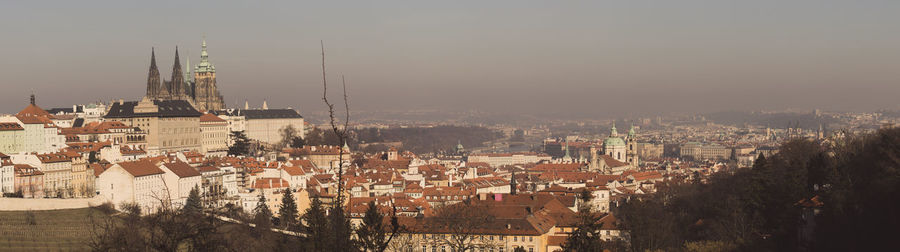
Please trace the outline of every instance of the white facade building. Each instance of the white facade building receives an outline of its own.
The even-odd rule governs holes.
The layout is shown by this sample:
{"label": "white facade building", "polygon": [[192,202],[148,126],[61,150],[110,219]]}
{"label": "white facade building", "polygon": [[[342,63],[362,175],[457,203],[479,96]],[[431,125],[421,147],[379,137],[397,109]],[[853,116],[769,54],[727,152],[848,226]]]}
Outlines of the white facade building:
{"label": "white facade building", "polygon": [[169,194],[166,190],[167,187],[163,175],[166,173],[154,164],[148,161],[136,161],[132,162],[121,162],[113,165],[98,176],[96,183],[96,188],[105,201],[112,203],[121,208],[124,203],[134,203],[140,206],[145,213],[150,212],[157,208]]}
{"label": "white facade building", "polygon": [[191,190],[196,187],[199,191],[202,184],[202,177],[200,172],[185,162],[178,161],[174,162],[161,164],[160,168],[165,172],[163,177],[168,190],[171,201],[175,207],[179,207],[183,206],[187,199]]}

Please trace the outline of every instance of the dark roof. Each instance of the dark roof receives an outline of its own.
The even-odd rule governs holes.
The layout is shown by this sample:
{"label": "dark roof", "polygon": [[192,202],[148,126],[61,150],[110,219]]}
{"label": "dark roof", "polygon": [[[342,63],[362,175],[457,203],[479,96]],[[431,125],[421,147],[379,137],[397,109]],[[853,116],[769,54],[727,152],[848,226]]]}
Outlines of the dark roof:
{"label": "dark roof", "polygon": [[84,124],[84,119],[82,118],[75,118],[75,119],[72,125],[73,128],[82,127]]}
{"label": "dark roof", "polygon": [[202,113],[196,110],[189,102],[182,100],[167,100],[163,101],[155,100],[153,102],[158,108],[158,112],[154,113],[135,113],[134,108],[138,105],[138,101],[132,101],[120,103],[113,103],[110,108],[105,118],[120,118],[143,117],[198,117],[202,115]]}
{"label": "dark roof", "polygon": [[71,108],[53,108],[46,110],[48,113],[53,114],[59,114],[63,113],[68,114],[74,113],[73,109]]}
{"label": "dark roof", "polygon": [[240,110],[228,110],[212,111],[211,113],[218,115],[225,115],[234,116],[243,115],[247,119],[268,119],[291,118],[303,118],[296,110],[292,109],[245,109]]}

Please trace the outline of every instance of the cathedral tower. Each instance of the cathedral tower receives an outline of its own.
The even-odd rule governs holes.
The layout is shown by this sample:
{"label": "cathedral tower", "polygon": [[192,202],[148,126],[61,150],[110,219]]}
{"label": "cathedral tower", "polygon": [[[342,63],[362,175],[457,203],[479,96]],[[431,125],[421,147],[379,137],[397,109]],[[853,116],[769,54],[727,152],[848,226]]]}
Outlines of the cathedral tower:
{"label": "cathedral tower", "polygon": [[194,83],[193,96],[198,110],[217,110],[224,109],[224,100],[217,88],[215,71],[215,67],[209,62],[208,57],[207,46],[204,38],[202,42],[201,61],[194,69]]}

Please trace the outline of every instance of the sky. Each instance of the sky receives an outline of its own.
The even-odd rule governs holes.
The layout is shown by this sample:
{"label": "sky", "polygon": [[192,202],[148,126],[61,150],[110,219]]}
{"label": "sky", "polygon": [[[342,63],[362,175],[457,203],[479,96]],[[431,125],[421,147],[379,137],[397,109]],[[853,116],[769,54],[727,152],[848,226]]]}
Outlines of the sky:
{"label": "sky", "polygon": [[729,1],[723,0],[639,1],[497,1],[3,1],[0,5],[0,113],[15,113],[27,104],[29,94],[34,92],[41,108],[64,107],[101,100],[136,100],[145,94],[151,47],[155,47],[162,78],[170,76],[176,47],[195,64],[199,62],[201,40],[205,34],[210,60],[216,67],[218,87],[229,107],[242,107],[245,101],[258,108],[265,99],[270,107],[293,107],[303,113],[323,112],[320,40],[325,44],[328,81],[337,100],[341,75],[345,76],[353,111],[438,109],[594,117],[711,112],[729,110],[820,109],[846,111],[865,111],[900,108],[900,1],[782,0]]}

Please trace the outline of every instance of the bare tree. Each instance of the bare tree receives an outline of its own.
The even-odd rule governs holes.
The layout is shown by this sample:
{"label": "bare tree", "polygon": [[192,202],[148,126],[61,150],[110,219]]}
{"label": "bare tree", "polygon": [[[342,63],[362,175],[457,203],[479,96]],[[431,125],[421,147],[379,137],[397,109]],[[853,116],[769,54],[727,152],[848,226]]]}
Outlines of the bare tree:
{"label": "bare tree", "polygon": [[485,231],[491,228],[496,219],[490,212],[487,206],[472,204],[469,200],[459,203],[445,206],[438,209],[436,215],[430,222],[426,223],[428,229],[440,234],[429,240],[434,245],[441,245],[450,247],[452,251],[462,252],[483,249],[490,249],[498,247],[500,243],[499,239],[491,235],[484,235]]}
{"label": "bare tree", "polygon": [[[333,215],[332,224],[333,231],[335,232],[335,250],[340,251],[344,251],[349,250],[350,242],[350,226],[343,209],[344,203],[343,169],[345,150],[339,147],[339,156],[337,172],[337,191],[336,199],[332,207],[331,215]],[[321,98],[328,108],[330,124],[332,130],[339,140],[341,145],[346,144],[347,134],[349,127],[350,114],[349,109],[349,99],[346,88],[346,82],[342,75],[343,92],[343,96],[345,108],[345,116],[342,126],[337,118],[335,111],[335,104],[330,102],[327,95],[328,86],[327,81],[325,58],[324,42],[320,41],[322,56],[323,97]]]}

